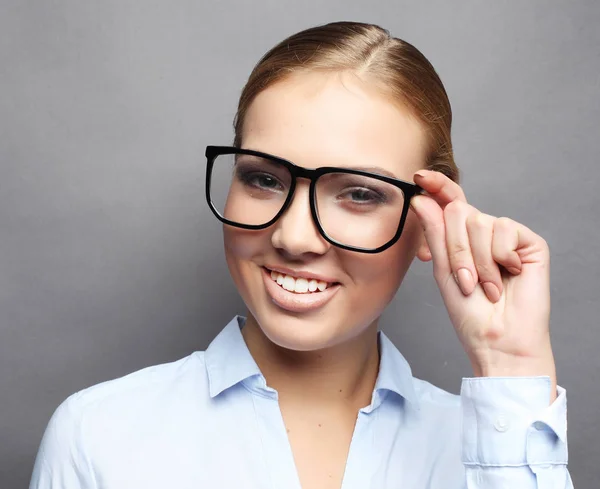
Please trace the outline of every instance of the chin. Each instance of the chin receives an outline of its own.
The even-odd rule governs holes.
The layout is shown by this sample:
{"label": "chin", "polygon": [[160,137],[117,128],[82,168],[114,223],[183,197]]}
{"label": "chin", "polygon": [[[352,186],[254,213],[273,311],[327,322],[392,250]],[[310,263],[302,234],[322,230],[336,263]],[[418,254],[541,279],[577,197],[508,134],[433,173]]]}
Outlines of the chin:
{"label": "chin", "polygon": [[339,321],[339,316],[334,320],[327,318],[328,314],[320,313],[305,313],[297,314],[282,310],[276,311],[271,310],[280,308],[273,304],[264,314],[254,315],[258,326],[267,339],[279,347],[296,351],[314,351],[330,347],[343,341],[340,336],[344,336],[334,324]]}
{"label": "chin", "polygon": [[326,307],[322,310],[309,313],[295,314],[281,309],[271,303],[263,310],[251,313],[262,333],[270,342],[281,348],[294,351],[317,351],[337,346],[353,339],[364,333],[371,325],[375,323],[376,319],[357,322],[358,317],[345,314],[341,311],[351,311],[352,307],[335,307],[330,310]]}

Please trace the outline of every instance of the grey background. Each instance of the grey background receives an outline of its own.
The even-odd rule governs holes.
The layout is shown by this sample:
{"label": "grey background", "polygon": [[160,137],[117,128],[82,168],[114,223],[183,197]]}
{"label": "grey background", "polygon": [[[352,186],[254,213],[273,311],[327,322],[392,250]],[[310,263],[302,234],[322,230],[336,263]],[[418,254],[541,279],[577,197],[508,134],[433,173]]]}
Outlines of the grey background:
{"label": "grey background", "polygon": [[[598,292],[599,288],[598,149],[600,114],[600,7],[597,2],[505,1],[405,2],[318,1],[206,2],[187,0],[150,1],[0,0],[0,488],[26,487],[37,447],[46,424],[55,407],[72,392],[153,364],[177,359],[205,346],[234,314],[243,311],[223,260],[221,228],[204,204],[204,145],[230,143],[237,97],[253,65],[268,48],[294,31],[333,20],[357,20],[378,23],[417,46],[433,63],[447,86],[455,114],[454,144],[469,201],[486,212],[518,219],[548,240],[552,254],[553,340],[560,382],[569,392],[570,469],[577,488],[597,487],[600,453]],[[384,327],[413,366],[414,374],[457,393],[461,377],[470,375],[469,366],[444,309],[428,264],[415,263],[397,297],[384,316]]]}

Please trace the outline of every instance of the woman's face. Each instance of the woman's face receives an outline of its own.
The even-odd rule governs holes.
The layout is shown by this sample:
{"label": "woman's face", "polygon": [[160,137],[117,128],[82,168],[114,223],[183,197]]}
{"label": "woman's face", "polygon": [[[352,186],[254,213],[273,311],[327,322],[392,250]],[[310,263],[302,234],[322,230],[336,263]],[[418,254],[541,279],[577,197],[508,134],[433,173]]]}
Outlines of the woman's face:
{"label": "woman's face", "polygon": [[[247,230],[224,226],[225,253],[231,275],[249,311],[267,338],[283,348],[301,351],[315,350],[334,346],[357,336],[376,323],[384,308],[392,299],[416,253],[425,260],[428,254],[421,228],[413,212],[409,211],[401,238],[383,253],[369,254],[347,251],[331,245],[321,237],[312,219],[309,204],[308,180],[299,179],[291,205],[275,224],[264,230]],[[306,72],[295,74],[261,92],[252,103],[246,115],[242,137],[243,147],[282,157],[300,166],[311,169],[324,166],[381,169],[400,179],[412,182],[413,173],[423,167],[424,134],[418,122],[367,84],[350,73],[323,74]],[[281,286],[272,278],[271,269],[284,276],[327,279],[327,290],[306,293],[285,290],[296,287],[289,277]]]}

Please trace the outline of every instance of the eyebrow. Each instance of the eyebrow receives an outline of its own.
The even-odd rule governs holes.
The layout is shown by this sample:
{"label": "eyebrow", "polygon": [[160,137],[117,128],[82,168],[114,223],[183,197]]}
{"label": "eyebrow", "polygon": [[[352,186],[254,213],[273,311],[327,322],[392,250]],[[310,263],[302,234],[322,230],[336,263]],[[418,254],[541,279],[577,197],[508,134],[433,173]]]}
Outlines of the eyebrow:
{"label": "eyebrow", "polygon": [[[373,173],[389,177],[395,179],[403,179],[389,171],[383,168],[375,166],[340,166],[335,168],[346,169],[351,169]],[[267,156],[273,158],[286,159],[281,157],[264,151],[258,150],[253,150],[259,152]],[[295,164],[297,164],[293,161],[289,160],[285,160]],[[324,166],[329,166],[328,164]]]}
{"label": "eyebrow", "polygon": [[358,167],[352,166],[350,167],[342,167],[340,168],[345,168],[358,170],[368,172],[379,174],[381,175],[391,177],[389,178],[399,179],[399,177],[391,172],[380,167]]}

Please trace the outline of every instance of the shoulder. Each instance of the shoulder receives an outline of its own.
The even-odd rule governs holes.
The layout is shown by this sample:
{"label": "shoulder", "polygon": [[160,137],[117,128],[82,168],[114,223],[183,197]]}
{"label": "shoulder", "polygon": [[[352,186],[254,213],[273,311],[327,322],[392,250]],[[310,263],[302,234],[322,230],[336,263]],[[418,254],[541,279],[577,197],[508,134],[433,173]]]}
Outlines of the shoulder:
{"label": "shoulder", "polygon": [[[441,457],[449,457],[454,460],[458,452],[456,448],[460,446],[461,428],[461,417],[462,409],[460,396],[447,391],[427,381],[413,377],[413,382],[418,409],[409,409],[412,429],[422,436],[424,440],[444,440],[434,451]],[[460,462],[460,459],[454,461]]]}
{"label": "shoulder", "polygon": [[47,425],[37,455],[30,487],[42,488],[51,487],[94,487],[94,469],[90,464],[90,460],[101,461],[110,459],[116,455],[126,461],[126,453],[137,453],[143,446],[148,432],[154,430],[166,419],[179,419],[180,414],[198,407],[198,401],[191,408],[189,400],[206,399],[208,392],[203,352],[196,352],[184,358],[170,363],[148,367],[125,376],[89,387],[71,395],[58,406]]}
{"label": "shoulder", "polygon": [[432,408],[449,408],[460,409],[461,399],[459,395],[451,393],[439,387],[432,384],[428,381],[413,377],[413,383],[418,400],[421,405]]}
{"label": "shoulder", "polygon": [[417,405],[432,407],[458,407],[460,404],[460,396],[453,394],[426,381],[418,378],[413,375],[411,366],[407,360],[396,346],[382,330],[379,335],[381,352],[380,369],[380,376],[383,385],[389,386],[401,396],[406,395],[407,399],[415,401]]}
{"label": "shoulder", "polygon": [[206,380],[204,358],[204,351],[193,353],[176,361],[147,367],[119,378],[100,383],[77,392],[72,397],[82,407],[93,408],[93,406],[133,398],[137,399],[141,396],[150,396],[169,390],[180,388],[192,383],[197,384]]}
{"label": "shoulder", "polygon": [[83,425],[98,426],[107,421],[113,426],[121,420],[128,421],[145,417],[145,413],[175,408],[191,398],[196,397],[202,398],[204,394],[208,395],[208,385],[204,360],[204,352],[195,352],[188,356],[173,362],[147,367],[119,378],[100,383],[76,392],[63,401],[56,410],[51,420],[51,424],[60,425],[60,429],[74,429]]}

